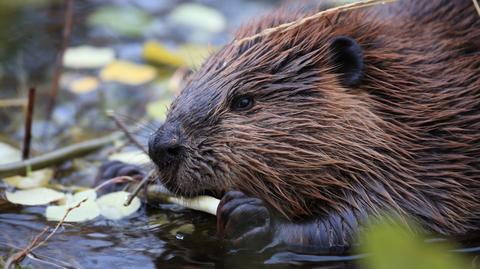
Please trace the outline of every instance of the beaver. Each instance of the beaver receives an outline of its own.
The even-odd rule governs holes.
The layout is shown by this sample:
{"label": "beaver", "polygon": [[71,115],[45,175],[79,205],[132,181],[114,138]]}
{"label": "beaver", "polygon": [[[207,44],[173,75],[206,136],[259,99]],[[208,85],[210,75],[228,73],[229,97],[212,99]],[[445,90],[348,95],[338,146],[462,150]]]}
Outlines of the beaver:
{"label": "beaver", "polygon": [[368,218],[387,212],[412,219],[427,231],[448,236],[463,235],[478,229],[480,214],[480,18],[470,0],[434,0],[426,1],[402,0],[391,4],[334,13],[304,23],[287,31],[276,31],[239,42],[264,30],[314,14],[317,10],[280,10],[242,26],[233,40],[208,58],[200,68],[190,76],[184,88],[172,103],[165,121],[149,140],[149,155],[157,167],[159,179],[172,192],[184,196],[207,194],[222,197],[217,213],[217,227],[219,235],[237,246],[248,246],[261,241],[263,246],[274,241],[293,247],[345,250],[351,245],[357,231]]}

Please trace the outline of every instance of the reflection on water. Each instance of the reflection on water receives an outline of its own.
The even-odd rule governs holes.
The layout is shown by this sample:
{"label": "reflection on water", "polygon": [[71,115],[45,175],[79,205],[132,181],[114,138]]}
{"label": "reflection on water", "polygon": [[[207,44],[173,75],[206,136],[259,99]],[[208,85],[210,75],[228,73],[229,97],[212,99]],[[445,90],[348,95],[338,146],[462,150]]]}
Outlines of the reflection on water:
{"label": "reflection on water", "polygon": [[[117,222],[113,221],[99,221],[80,224],[66,224],[43,246],[34,252],[38,258],[56,263],[81,268],[242,268],[284,268],[306,264],[313,268],[353,268],[349,261],[359,257],[314,256],[302,255],[286,252],[264,254],[230,253],[215,236],[215,220],[212,216],[200,213],[181,210],[172,211],[155,208],[150,208],[145,212],[141,212],[135,217]],[[5,256],[13,250],[22,248],[47,225],[53,226],[54,223],[48,223],[44,219],[42,207],[32,207],[27,210],[20,207],[8,206],[1,209],[0,217],[0,255]],[[50,266],[28,260],[37,268],[48,268]],[[193,224],[194,229],[183,229],[180,227],[192,227],[185,224]]]}

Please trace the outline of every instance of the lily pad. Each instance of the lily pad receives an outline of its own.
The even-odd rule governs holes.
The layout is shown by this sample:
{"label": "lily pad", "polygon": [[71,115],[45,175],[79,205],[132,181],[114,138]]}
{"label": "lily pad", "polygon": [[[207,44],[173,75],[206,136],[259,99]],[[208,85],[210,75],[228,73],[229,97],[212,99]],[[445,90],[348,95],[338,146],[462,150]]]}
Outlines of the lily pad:
{"label": "lily pad", "polygon": [[225,17],[220,12],[215,9],[200,4],[190,3],[180,5],[175,9],[172,12],[168,17],[170,21],[176,24],[183,25],[194,28],[194,29],[203,30],[212,33],[219,33],[223,31],[226,27],[227,23]]}
{"label": "lily pad", "polygon": [[145,43],[143,52],[143,56],[145,60],[156,63],[178,67],[182,66],[195,67],[200,66],[203,62],[214,50],[212,47],[207,46],[191,45],[193,44],[180,46],[180,48],[176,50],[169,49],[160,42],[150,41]]}
{"label": "lily pad", "polygon": [[[84,202],[77,208],[72,209],[69,213],[65,220],[67,222],[82,222],[94,219],[95,218],[100,215],[100,210],[97,204],[94,200],[89,199]],[[47,206],[45,214],[48,220],[56,221],[60,221],[64,216],[69,208],[77,205],[81,200],[74,204],[65,205],[51,206]]]}
{"label": "lily pad", "polygon": [[52,202],[60,200],[65,198],[65,194],[48,188],[40,187],[42,188],[36,188],[25,190],[20,190],[13,192],[5,192],[6,196],[6,199],[12,203],[24,205],[43,205],[48,204]]}
{"label": "lily pad", "polygon": [[14,176],[8,177],[3,179],[4,182],[11,186],[21,189],[28,189],[42,187],[46,186],[49,182],[53,176],[53,169],[43,169],[41,170],[33,171],[27,176]]}
{"label": "lily pad", "polygon": [[45,214],[48,220],[59,221],[63,218],[69,208],[77,206],[79,203],[85,199],[88,199],[81,204],[78,208],[72,209],[65,220],[67,222],[82,222],[90,220],[95,218],[100,215],[100,210],[96,202],[97,194],[94,189],[86,189],[88,190],[81,191],[69,196],[68,194],[66,197],[66,204],[62,205],[54,206],[47,206]]}
{"label": "lily pad", "polygon": [[65,54],[63,59],[63,63],[65,67],[82,69],[83,68],[99,68],[104,66],[111,62],[115,59],[115,53],[112,48],[104,47],[93,47],[84,45],[84,46],[75,47],[69,48],[65,51]]}
{"label": "lily pad", "polygon": [[87,24],[90,26],[102,27],[121,35],[130,36],[140,36],[150,23],[152,19],[146,11],[132,7],[127,7],[105,6],[98,9],[87,18]]}
{"label": "lily pad", "polygon": [[102,80],[107,81],[112,81],[129,85],[136,86],[144,84],[151,81],[156,77],[157,73],[154,67],[146,65],[142,65],[129,62],[125,61],[114,61],[101,70],[100,76]]}
{"label": "lily pad", "polygon": [[100,209],[101,214],[105,217],[112,220],[117,220],[125,217],[130,215],[134,213],[139,209],[141,204],[140,200],[136,197],[134,198],[129,206],[124,206],[124,203],[128,197],[130,193],[123,191],[118,191],[120,192],[115,192],[104,195],[97,199],[97,203]]}

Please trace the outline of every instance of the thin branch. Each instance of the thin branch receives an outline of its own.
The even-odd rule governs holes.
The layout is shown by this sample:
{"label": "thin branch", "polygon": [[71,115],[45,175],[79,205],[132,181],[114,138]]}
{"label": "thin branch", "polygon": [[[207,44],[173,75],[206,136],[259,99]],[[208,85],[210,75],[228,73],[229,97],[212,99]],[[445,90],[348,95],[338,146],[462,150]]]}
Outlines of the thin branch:
{"label": "thin branch", "polygon": [[36,90],[33,86],[29,89],[28,96],[28,104],[26,113],[25,118],[25,130],[23,143],[22,158],[24,160],[29,158],[31,145],[31,134],[33,118],[35,100]]}
{"label": "thin branch", "polygon": [[99,185],[95,187],[95,191],[97,191],[97,192],[102,188],[109,185],[119,183],[131,182],[135,182],[137,180],[133,177],[127,176],[121,176],[113,178],[107,180]]}
{"label": "thin branch", "polygon": [[56,164],[61,163],[67,160],[83,156],[110,144],[122,137],[124,133],[116,132],[104,137],[90,140],[67,146],[46,154],[21,161],[0,165],[0,178],[15,175],[25,175],[27,168],[29,167],[33,170],[44,168]]}
{"label": "thin branch", "polygon": [[23,260],[28,254],[44,244],[56,233],[70,213],[73,210],[81,206],[81,204],[85,202],[88,198],[85,198],[76,205],[72,207],[68,208],[61,220],[57,224],[53,230],[42,240],[41,238],[45,235],[49,228],[48,226],[43,229],[38,235],[34,237],[32,241],[22,250],[10,256],[6,262],[4,268],[7,269],[14,268],[13,265],[17,264]]}
{"label": "thin branch", "polygon": [[133,200],[138,194],[142,188],[146,187],[148,184],[149,183],[153,182],[154,176],[153,178],[154,170],[150,170],[150,172],[139,182],[135,188],[129,195],[127,199],[124,204],[124,206],[129,206]]}
{"label": "thin branch", "polygon": [[107,116],[111,118],[115,122],[117,126],[134,145],[148,155],[148,151],[146,149],[131,133],[122,121],[118,119],[118,118],[112,110],[107,110],[109,111],[106,111]]}
{"label": "thin branch", "polygon": [[54,108],[55,108],[58,91],[60,78],[63,70],[63,57],[69,43],[70,37],[72,31],[73,19],[73,8],[74,0],[64,0],[65,4],[65,14],[63,32],[63,38],[61,47],[56,58],[54,74],[53,76],[51,89],[49,95],[49,102],[47,106],[47,126],[51,118]]}
{"label": "thin branch", "polygon": [[318,19],[329,14],[366,7],[380,4],[384,4],[394,2],[398,0],[364,0],[361,1],[332,8],[319,12],[311,16],[306,17],[299,20],[287,23],[274,27],[265,29],[257,34],[234,41],[234,45],[239,46],[246,42],[253,40],[260,37],[267,36],[271,34],[279,31],[284,32],[296,28],[305,24],[310,21]]}

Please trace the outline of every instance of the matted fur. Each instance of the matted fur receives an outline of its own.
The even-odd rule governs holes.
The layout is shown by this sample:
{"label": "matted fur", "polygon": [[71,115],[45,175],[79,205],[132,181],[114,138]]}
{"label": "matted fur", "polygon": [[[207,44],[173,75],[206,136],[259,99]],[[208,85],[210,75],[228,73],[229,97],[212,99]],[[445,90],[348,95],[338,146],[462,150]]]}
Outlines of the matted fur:
{"label": "matted fur", "polygon": [[[235,189],[264,200],[273,211],[291,220],[299,220],[325,216],[332,212],[351,214],[359,218],[387,210],[411,216],[428,229],[443,234],[462,234],[477,227],[480,214],[480,20],[471,0],[405,0],[395,4],[355,10],[332,15],[286,32],[278,32],[235,47],[234,41],[211,56],[193,76],[170,108],[164,128],[180,126],[179,136],[185,151],[182,161],[177,165],[159,171],[160,177],[170,189],[182,195],[192,196],[207,191],[216,195]],[[344,87],[336,74],[329,45],[331,40],[339,36],[348,36],[356,40],[363,49],[365,68],[361,84],[351,88]],[[242,27],[236,35],[236,40],[255,34],[266,28],[295,20],[313,12],[281,10]],[[232,100],[239,95],[253,96],[256,105],[249,111],[235,112],[230,109]]]}

